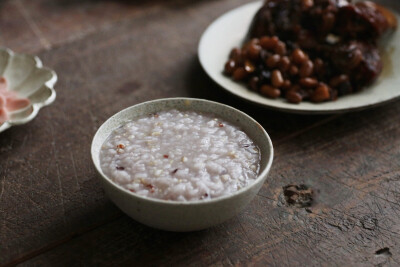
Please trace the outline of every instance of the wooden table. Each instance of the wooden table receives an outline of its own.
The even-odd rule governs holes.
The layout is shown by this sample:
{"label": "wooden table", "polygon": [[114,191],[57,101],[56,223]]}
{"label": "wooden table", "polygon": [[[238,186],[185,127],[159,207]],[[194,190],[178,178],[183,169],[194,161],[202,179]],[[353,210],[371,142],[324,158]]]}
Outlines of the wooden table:
{"label": "wooden table", "polygon": [[[244,0],[94,1],[15,0],[0,2],[0,43],[18,52],[37,54],[46,65],[56,70],[59,77],[56,102],[41,111],[36,119],[27,125],[12,128],[0,134],[0,265],[46,265],[59,266],[86,265],[179,266],[317,266],[322,265],[367,266],[380,265],[395,266],[400,264],[400,102],[365,111],[341,115],[319,116],[292,115],[267,110],[248,104],[224,92],[205,75],[197,59],[197,43],[206,26],[223,13],[248,1]],[[95,131],[109,116],[126,107],[148,100],[175,96],[201,97],[226,103],[246,112],[258,120],[272,136],[276,155],[270,176],[258,195],[245,211],[224,224],[207,230],[191,233],[173,233],[155,230],[137,223],[118,210],[104,195],[90,158],[90,144]],[[314,204],[308,209],[287,206],[282,195],[282,187],[290,183],[305,184],[313,188],[315,195]]]}

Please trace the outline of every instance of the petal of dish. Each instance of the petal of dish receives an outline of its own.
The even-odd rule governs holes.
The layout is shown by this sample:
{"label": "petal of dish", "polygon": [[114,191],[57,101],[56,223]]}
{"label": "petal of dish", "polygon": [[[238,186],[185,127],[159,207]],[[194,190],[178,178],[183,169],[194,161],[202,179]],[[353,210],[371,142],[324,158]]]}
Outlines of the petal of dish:
{"label": "petal of dish", "polygon": [[29,121],[34,117],[36,116],[39,110],[37,109],[36,111],[33,105],[29,105],[28,107],[21,109],[18,110],[11,113],[9,113],[9,122],[12,126],[13,125],[23,124]]}
{"label": "petal of dish", "polygon": [[8,64],[9,59],[11,55],[10,56],[11,51],[7,49],[2,49],[4,50],[0,50],[0,75],[3,75],[4,72],[6,67]]}
{"label": "petal of dish", "polygon": [[30,105],[30,103],[29,99],[23,98],[9,98],[11,99],[7,99],[6,108],[10,112],[23,109]]}
{"label": "petal of dish", "polygon": [[29,97],[34,94],[35,94],[37,90],[41,89],[42,86],[53,77],[53,73],[49,70],[40,68],[41,69],[34,69],[26,79],[17,87],[12,90],[16,91],[22,97]]}
{"label": "petal of dish", "polygon": [[10,58],[3,75],[6,79],[8,83],[8,87],[11,91],[24,81],[36,67],[36,62],[35,58],[29,55],[15,54]]}
{"label": "petal of dish", "polygon": [[48,98],[49,100],[52,94],[53,94],[52,89],[44,85],[43,85],[35,91],[30,95],[28,97],[32,104],[34,104],[43,103],[47,101]]}

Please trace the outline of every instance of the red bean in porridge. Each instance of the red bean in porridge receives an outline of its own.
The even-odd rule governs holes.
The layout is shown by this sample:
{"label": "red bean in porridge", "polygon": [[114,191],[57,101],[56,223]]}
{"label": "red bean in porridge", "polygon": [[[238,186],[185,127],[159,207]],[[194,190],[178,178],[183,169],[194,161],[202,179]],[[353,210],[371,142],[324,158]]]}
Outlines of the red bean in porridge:
{"label": "red bean in porridge", "polygon": [[242,131],[237,127],[226,121],[216,118],[212,114],[200,113],[189,111],[170,110],[152,114],[130,122],[115,130],[105,142],[102,147],[100,154],[101,167],[104,173],[116,183],[128,190],[142,196],[159,199],[185,202],[213,198],[228,195],[250,184],[257,178],[260,160],[260,151],[253,141]]}

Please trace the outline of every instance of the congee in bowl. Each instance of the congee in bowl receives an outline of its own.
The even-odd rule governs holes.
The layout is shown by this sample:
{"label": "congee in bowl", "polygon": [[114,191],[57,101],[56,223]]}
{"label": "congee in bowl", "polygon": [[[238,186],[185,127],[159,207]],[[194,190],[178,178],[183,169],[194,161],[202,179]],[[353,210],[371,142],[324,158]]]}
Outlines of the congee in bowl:
{"label": "congee in bowl", "polygon": [[203,113],[191,111],[180,111],[174,109],[151,114],[133,120],[113,131],[102,146],[100,154],[101,167],[104,173],[117,184],[130,191],[142,196],[164,200],[179,201],[205,200],[228,195],[252,183],[257,177],[259,169],[260,155],[259,149],[249,137],[238,127],[222,119],[211,113]]}
{"label": "congee in bowl", "polygon": [[266,180],[273,161],[273,148],[271,140],[263,127],[248,115],[230,106],[202,99],[184,98],[167,98],[141,103],[122,110],[107,120],[98,130],[93,139],[91,151],[93,161],[106,194],[119,208],[135,220],[149,226],[160,229],[179,232],[201,230],[224,222],[245,208],[256,195]]}

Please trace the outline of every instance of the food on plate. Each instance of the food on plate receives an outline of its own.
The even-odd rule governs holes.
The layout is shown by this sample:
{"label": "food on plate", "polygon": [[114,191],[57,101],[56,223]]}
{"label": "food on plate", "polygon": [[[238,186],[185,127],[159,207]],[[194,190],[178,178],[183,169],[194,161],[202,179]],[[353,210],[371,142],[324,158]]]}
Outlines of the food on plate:
{"label": "food on plate", "polygon": [[101,167],[104,174],[117,184],[124,188],[141,196],[159,199],[184,202],[188,201],[205,200],[229,195],[254,182],[257,177],[260,166],[260,151],[256,144],[242,131],[238,127],[211,114],[188,111],[168,110],[136,119],[114,130],[104,143],[101,149],[100,156]]}
{"label": "food on plate", "polygon": [[11,113],[21,109],[25,108],[30,105],[30,103],[29,99],[19,97],[17,93],[8,89],[7,82],[5,78],[4,77],[0,77],[0,124],[2,124],[7,121],[9,120],[10,116]]}
{"label": "food on plate", "polygon": [[317,103],[326,101],[335,100],[340,96],[359,91],[371,84],[377,79],[383,68],[382,60],[378,48],[378,40],[397,29],[397,17],[390,11],[381,5],[371,2],[358,2],[353,4],[346,0],[267,0],[254,17],[244,44],[241,48],[233,48],[225,65],[224,73],[239,82],[245,82],[250,89],[270,98],[284,97],[290,103],[299,103],[305,99]]}

